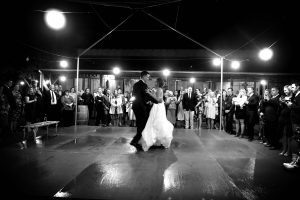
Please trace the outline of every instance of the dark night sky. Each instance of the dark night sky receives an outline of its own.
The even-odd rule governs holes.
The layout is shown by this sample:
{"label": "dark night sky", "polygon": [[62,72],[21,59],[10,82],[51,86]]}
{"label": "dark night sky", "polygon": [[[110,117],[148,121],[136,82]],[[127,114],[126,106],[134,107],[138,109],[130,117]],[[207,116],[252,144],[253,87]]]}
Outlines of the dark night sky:
{"label": "dark night sky", "polygon": [[[25,59],[28,55],[31,62],[37,62],[41,65],[53,68],[57,66],[54,62],[60,58],[35,50],[38,49],[57,54],[76,57],[78,49],[85,49],[108,32],[129,15],[134,12],[133,17],[94,48],[113,49],[202,49],[201,47],[167,28],[143,13],[139,8],[160,3],[174,2],[170,0],[144,0],[140,1],[134,0],[119,1],[83,0],[50,0],[36,1],[30,0],[22,2],[11,2],[3,7],[4,30],[3,44],[6,51],[5,58],[5,67],[21,67],[27,64]],[[266,64],[251,60],[243,64],[241,71],[284,72],[300,72],[295,63],[297,56],[295,51],[298,35],[296,31],[299,22],[297,17],[298,13],[294,11],[295,6],[287,1],[237,0],[199,0],[193,1],[184,0],[173,3],[145,9],[148,12],[197,41],[214,50],[217,49],[236,50],[234,49],[257,51],[262,47],[270,46],[273,42],[274,58],[270,63]],[[93,65],[109,68],[111,63],[120,62],[127,69],[133,69],[133,66],[157,68],[167,63],[175,70],[186,70],[192,65],[194,70],[207,70],[212,71],[210,65],[207,60],[192,60],[170,61],[166,60],[152,61],[132,61],[119,59],[102,61],[100,59],[84,62],[82,66],[84,68],[85,63],[89,63],[89,68]],[[49,8],[56,8],[66,12],[73,12],[66,15],[67,19],[67,27],[62,31],[53,31],[44,24],[43,11]],[[131,7],[132,9],[122,8]],[[119,7],[107,6],[112,5]]]}

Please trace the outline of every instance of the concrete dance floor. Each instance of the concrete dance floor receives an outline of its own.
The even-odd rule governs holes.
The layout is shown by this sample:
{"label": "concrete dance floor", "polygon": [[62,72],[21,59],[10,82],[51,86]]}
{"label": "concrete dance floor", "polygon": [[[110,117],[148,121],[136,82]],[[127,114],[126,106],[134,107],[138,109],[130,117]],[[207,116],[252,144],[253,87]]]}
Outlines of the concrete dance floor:
{"label": "concrete dance floor", "polygon": [[[35,199],[50,199],[54,197],[61,197],[73,199],[130,199],[137,200],[160,199],[173,200],[180,199],[184,200],[189,199],[205,200],[209,199],[226,199],[230,200],[241,199],[293,199],[299,194],[300,171],[291,172],[284,169],[282,163],[290,160],[290,158],[280,157],[278,150],[270,150],[257,141],[249,142],[245,139],[239,139],[218,130],[195,130],[175,129],[171,149],[152,148],[147,152],[135,152],[135,148],[128,144],[137,129],[128,127],[109,127],[101,128],[93,126],[79,126],[75,134],[74,127],[64,128],[59,128],[58,137],[51,136],[55,131],[51,129],[49,138],[43,137],[36,143],[29,143],[27,149],[21,150],[14,146],[6,146],[1,148],[1,197],[29,197]],[[45,130],[41,130],[38,135],[44,135]]]}

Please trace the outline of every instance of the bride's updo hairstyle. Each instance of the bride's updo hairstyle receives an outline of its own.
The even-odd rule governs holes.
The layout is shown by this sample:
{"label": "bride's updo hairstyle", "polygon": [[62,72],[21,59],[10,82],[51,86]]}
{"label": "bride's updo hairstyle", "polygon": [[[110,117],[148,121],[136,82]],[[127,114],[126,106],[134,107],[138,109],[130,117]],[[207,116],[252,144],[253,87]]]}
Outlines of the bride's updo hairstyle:
{"label": "bride's updo hairstyle", "polygon": [[157,81],[156,79],[158,87],[163,87],[164,86],[164,82],[162,78],[157,78]]}

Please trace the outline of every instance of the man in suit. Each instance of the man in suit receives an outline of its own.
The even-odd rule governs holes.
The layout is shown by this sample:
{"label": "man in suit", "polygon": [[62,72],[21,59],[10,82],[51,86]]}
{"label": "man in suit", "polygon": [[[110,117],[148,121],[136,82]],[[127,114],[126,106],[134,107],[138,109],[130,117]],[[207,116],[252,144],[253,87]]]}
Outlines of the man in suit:
{"label": "man in suit", "polygon": [[254,93],[254,89],[253,87],[249,87],[247,88],[247,92],[248,98],[246,102],[245,101],[246,107],[246,117],[247,121],[246,123],[248,136],[248,140],[251,141],[254,139],[254,127],[256,123],[257,123],[259,119],[258,117],[258,113],[259,97],[255,94]]}
{"label": "man in suit", "polygon": [[230,134],[234,134],[233,131],[233,120],[234,108],[234,104],[232,102],[233,97],[234,97],[233,93],[233,89],[232,88],[228,88],[227,91],[227,95],[225,99],[225,105],[224,107],[226,120],[225,131]]}
{"label": "man in suit", "polygon": [[182,103],[184,112],[185,120],[185,129],[188,129],[190,126],[190,129],[193,129],[194,121],[194,117],[195,107],[197,104],[197,99],[196,94],[192,92],[192,87],[189,87],[187,93],[184,94],[183,97]]}
{"label": "man in suit", "polygon": [[134,84],[132,93],[135,99],[133,102],[132,107],[134,113],[136,117],[136,120],[137,132],[130,143],[130,144],[134,146],[140,151],[141,147],[138,143],[142,135],[142,132],[146,125],[148,119],[151,106],[149,103],[150,101],[158,104],[157,100],[150,96],[147,92],[148,88],[147,83],[150,77],[150,73],[146,71],[142,71],[140,77],[141,78],[138,82]]}
{"label": "man in suit", "polygon": [[290,106],[291,112],[291,118],[293,135],[291,143],[292,159],[293,160],[289,163],[283,163],[284,167],[288,169],[292,169],[299,168],[300,164],[299,148],[299,144],[297,141],[295,136],[300,134],[300,92],[299,83],[294,83],[291,85],[292,87],[293,96],[291,102],[288,103],[289,108]]}
{"label": "man in suit", "polygon": [[60,119],[59,110],[59,97],[57,93],[56,94],[54,85],[50,85],[50,86],[49,90],[45,90],[44,100],[44,104],[46,109],[47,119],[49,121],[57,121]]}
{"label": "man in suit", "polygon": [[274,87],[272,88],[271,89],[271,93],[272,97],[268,101],[264,101],[262,107],[262,111],[264,114],[264,120],[265,134],[270,145],[269,145],[271,150],[279,149],[280,148],[279,141],[278,125],[279,109],[279,97],[280,99],[278,88]]}

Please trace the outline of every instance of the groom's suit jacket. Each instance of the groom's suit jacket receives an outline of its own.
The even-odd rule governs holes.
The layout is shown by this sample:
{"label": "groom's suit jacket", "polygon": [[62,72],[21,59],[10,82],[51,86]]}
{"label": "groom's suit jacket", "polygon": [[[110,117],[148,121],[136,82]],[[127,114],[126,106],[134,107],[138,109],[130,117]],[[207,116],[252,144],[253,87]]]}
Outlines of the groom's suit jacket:
{"label": "groom's suit jacket", "polygon": [[133,95],[135,98],[135,99],[132,106],[134,110],[137,109],[141,110],[139,111],[147,112],[147,107],[149,107],[150,106],[146,103],[149,101],[151,101],[155,103],[159,103],[155,100],[157,99],[152,98],[149,94],[146,93],[146,89],[148,88],[147,84],[146,84],[141,80],[138,81],[138,82],[134,84],[133,89]]}

